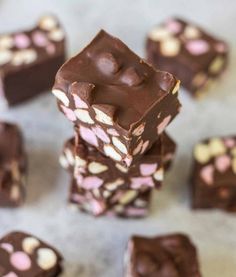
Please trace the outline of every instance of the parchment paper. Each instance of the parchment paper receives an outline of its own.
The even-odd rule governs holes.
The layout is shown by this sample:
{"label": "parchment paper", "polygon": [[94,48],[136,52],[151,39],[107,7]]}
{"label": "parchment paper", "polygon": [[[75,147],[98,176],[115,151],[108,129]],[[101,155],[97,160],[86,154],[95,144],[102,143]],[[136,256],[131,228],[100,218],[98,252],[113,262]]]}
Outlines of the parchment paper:
{"label": "parchment paper", "polygon": [[189,207],[188,188],[188,178],[190,170],[192,146],[200,139],[209,136],[236,133],[236,64],[235,59],[236,25],[236,2],[231,0],[197,0],[151,0],[50,0],[31,1],[23,0],[0,0],[0,32],[12,31],[32,26],[43,12],[52,12],[59,16],[68,34],[70,56],[83,48],[102,27],[120,38],[139,54],[143,56],[145,34],[152,26],[171,15],[180,15],[197,22],[231,43],[231,63],[227,73],[209,92],[208,96],[200,101],[192,101],[182,89],[181,96],[183,111],[168,130],[178,143],[179,147],[174,166],[166,179],[163,189],[155,195],[150,216],[142,220],[122,220],[106,218],[95,219],[83,214],[75,214],[69,211],[66,205],[67,192],[70,180],[68,174],[58,165],[58,157],[63,143],[72,133],[72,126],[57,109],[53,96],[48,93],[30,102],[0,114],[1,118],[11,120],[18,123],[24,131],[29,159],[28,201],[22,208],[15,210],[0,210],[0,237],[6,232],[17,229],[30,232],[51,243],[61,251],[65,258],[65,277],[122,277],[122,262],[126,242],[131,234],[155,235],[172,232],[183,232],[188,233],[198,247],[203,275],[207,277],[236,277],[236,216],[217,211],[192,212]]}

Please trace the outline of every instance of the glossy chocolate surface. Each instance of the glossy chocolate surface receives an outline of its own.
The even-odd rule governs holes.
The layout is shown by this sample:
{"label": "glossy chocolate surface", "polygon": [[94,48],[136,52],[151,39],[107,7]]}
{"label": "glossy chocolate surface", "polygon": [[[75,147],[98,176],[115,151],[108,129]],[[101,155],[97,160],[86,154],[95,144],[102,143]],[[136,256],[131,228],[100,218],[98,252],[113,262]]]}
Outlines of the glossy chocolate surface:
{"label": "glossy chocolate surface", "polygon": [[127,252],[127,268],[126,277],[200,277],[199,266],[197,258],[197,253],[195,247],[187,236],[180,234],[173,234],[152,238],[148,238],[137,236],[132,237],[129,242]]}
{"label": "glossy chocolate surface", "polygon": [[104,31],[101,31],[88,46],[80,53],[65,63],[57,73],[53,93],[58,99],[58,104],[61,111],[65,114],[68,119],[74,123],[76,130],[82,138],[90,144],[94,146],[108,157],[127,167],[132,166],[144,153],[148,151],[157,140],[160,135],[179,112],[180,108],[180,104],[178,100],[178,94],[179,82],[175,77],[168,73],[155,70],[143,60],[131,51],[124,43],[108,34]]}
{"label": "glossy chocolate surface", "polygon": [[[63,65],[57,75],[54,87],[66,92],[69,90],[69,86],[76,82],[78,87],[75,90],[80,97],[88,101],[90,105],[108,105],[112,107],[116,123],[126,130],[129,130],[131,125],[140,120],[144,114],[148,112],[155,103],[160,101],[168,95],[175,87],[177,81],[170,73],[156,71],[143,60],[136,55],[122,42],[118,39],[111,36],[102,30],[87,47],[83,51]],[[82,88],[81,83],[85,84]],[[109,107],[105,107],[107,110]]]}

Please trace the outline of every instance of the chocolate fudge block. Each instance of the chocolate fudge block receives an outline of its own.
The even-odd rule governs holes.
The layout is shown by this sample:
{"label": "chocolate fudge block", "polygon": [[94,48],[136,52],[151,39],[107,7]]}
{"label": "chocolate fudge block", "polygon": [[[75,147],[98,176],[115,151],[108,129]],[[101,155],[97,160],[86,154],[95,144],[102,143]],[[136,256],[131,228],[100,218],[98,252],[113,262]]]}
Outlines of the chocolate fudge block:
{"label": "chocolate fudge block", "polygon": [[236,136],[229,136],[227,137],[215,137],[204,140],[196,145],[194,149],[194,164],[192,178],[192,204],[193,208],[199,209],[199,208],[203,209],[216,208],[225,210],[231,212],[236,212]]}
{"label": "chocolate fudge block", "polygon": [[24,148],[23,138],[21,132],[17,126],[13,124],[6,123],[0,122],[0,207],[12,207],[19,206],[24,201],[25,195],[25,178],[27,165],[26,156]]}
{"label": "chocolate fudge block", "polygon": [[118,188],[116,189],[107,189],[102,187],[89,190],[84,189],[77,181],[78,180],[74,179],[72,181],[69,199],[70,206],[76,209],[90,214],[94,216],[102,216],[100,215],[114,216],[134,218],[145,217],[148,213],[151,196],[152,189],[148,188],[137,189],[133,190],[131,189],[127,190]]}
{"label": "chocolate fudge block", "polygon": [[147,39],[147,57],[149,62],[150,62],[159,69],[167,71],[177,76],[181,80],[181,84],[190,92],[192,96],[200,96],[208,88],[210,83],[224,71],[228,63],[228,47],[225,42],[209,34],[197,25],[178,18],[170,18],[165,22],[154,28],[149,32]]}
{"label": "chocolate fudge block", "polygon": [[150,149],[153,144],[157,141],[159,136],[178,113],[180,109],[180,104],[178,100],[178,94],[179,82],[175,77],[168,73],[155,70],[143,60],[132,52],[123,42],[111,36],[104,31],[101,31],[88,46],[80,53],[65,63],[57,73],[53,93],[58,99],[58,104],[61,111],[77,126],[77,130],[82,138],[87,142],[94,146],[102,153],[119,163],[129,167],[145,153]]}
{"label": "chocolate fudge block", "polygon": [[50,89],[53,85],[56,72],[65,60],[65,37],[64,32],[59,24],[57,19],[53,16],[44,16],[39,21],[36,27],[28,31],[23,31],[10,34],[6,34],[0,35],[0,106],[14,105]]}
{"label": "chocolate fudge block", "polygon": [[128,247],[125,258],[126,270],[126,277],[200,277],[199,265],[197,257],[197,252],[194,246],[188,237],[182,234],[172,234],[151,238],[137,236],[133,236],[128,243]]}
{"label": "chocolate fudge block", "polygon": [[54,277],[59,276],[62,270],[62,258],[58,251],[49,245],[32,235],[21,232],[11,232],[3,237],[0,241],[0,276],[5,277]]}
{"label": "chocolate fudge block", "polygon": [[[176,144],[172,138],[165,132],[164,131],[162,135],[161,133],[162,145],[162,163],[163,161],[164,172],[168,171],[172,164],[175,155],[176,149]],[[71,172],[73,172],[75,164],[75,138],[73,137],[66,141],[63,147],[62,153],[60,156],[59,161],[62,167],[67,170]],[[155,148],[155,143],[154,145],[148,152],[150,153],[152,148]],[[117,165],[119,168],[123,168],[121,166]],[[125,169],[124,167],[124,171],[127,171],[126,167]]]}
{"label": "chocolate fudge block", "polygon": [[118,187],[135,189],[139,189],[143,187],[158,188],[161,186],[164,175],[164,171],[162,159],[162,144],[160,139],[155,144],[136,164],[129,168],[127,168],[115,162],[99,152],[96,148],[92,147],[87,144],[78,136],[76,136],[76,146],[74,176],[83,188],[87,190],[101,187],[116,190]]}

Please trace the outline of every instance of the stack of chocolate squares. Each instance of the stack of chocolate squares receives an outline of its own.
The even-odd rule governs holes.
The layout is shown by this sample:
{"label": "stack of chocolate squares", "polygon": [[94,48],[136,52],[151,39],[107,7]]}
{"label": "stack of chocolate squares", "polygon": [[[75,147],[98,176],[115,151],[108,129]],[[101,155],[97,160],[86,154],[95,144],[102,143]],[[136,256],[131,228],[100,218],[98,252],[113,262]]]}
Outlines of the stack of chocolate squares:
{"label": "stack of chocolate squares", "polygon": [[97,216],[102,214],[129,217],[141,217],[147,214],[152,190],[160,188],[165,171],[169,166],[175,151],[175,144],[172,140],[164,131],[167,126],[179,112],[181,106],[178,100],[179,81],[173,76],[166,72],[157,71],[134,53],[121,41],[111,36],[104,31],[100,31],[91,43],[80,53],[65,63],[57,73],[53,93],[57,97],[59,108],[74,125],[75,131],[75,137],[66,142],[63,153],[60,159],[62,165],[70,170],[72,177],[69,201],[74,207]]}

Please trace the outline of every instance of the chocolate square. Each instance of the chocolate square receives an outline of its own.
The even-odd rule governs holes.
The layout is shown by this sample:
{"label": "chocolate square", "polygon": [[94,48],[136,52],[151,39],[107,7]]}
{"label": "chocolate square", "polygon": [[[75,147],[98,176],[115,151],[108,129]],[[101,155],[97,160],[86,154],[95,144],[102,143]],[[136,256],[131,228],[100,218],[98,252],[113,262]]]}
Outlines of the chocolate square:
{"label": "chocolate square", "polygon": [[125,258],[126,270],[126,277],[200,277],[199,265],[198,262],[196,249],[188,237],[182,234],[173,234],[150,238],[138,236],[133,236],[129,241],[127,251]]}
{"label": "chocolate square", "polygon": [[20,232],[11,232],[0,239],[0,276],[7,277],[41,277],[39,276],[55,277],[59,276],[62,270],[62,258],[58,251],[46,243],[42,241],[36,237],[26,233]]}
{"label": "chocolate square", "polygon": [[215,137],[204,140],[196,145],[194,149],[194,162],[192,178],[192,202],[193,208],[197,209],[201,208],[202,209],[216,208],[231,212],[236,212],[236,136],[228,136],[226,137]]}
{"label": "chocolate square", "polygon": [[228,63],[228,45],[223,41],[213,36],[195,24],[179,18],[170,18],[163,23],[153,28],[149,33],[147,37],[147,55],[148,61],[161,70],[165,70],[175,75],[181,80],[181,84],[190,92],[192,96],[201,96],[206,90],[215,78],[222,74]]}
{"label": "chocolate square", "polygon": [[74,137],[72,138],[65,143],[62,154],[60,157],[60,162],[62,167],[74,173],[74,176],[84,189],[90,189],[97,188],[101,186],[104,188],[111,187],[114,189],[118,188],[137,189],[144,187],[159,188],[162,182],[164,173],[168,170],[174,157],[176,145],[169,135],[164,132],[160,137],[160,138],[144,156],[136,164],[129,168],[127,168],[111,160],[96,150],[96,149],[85,142],[78,136],[75,143]]}
{"label": "chocolate square", "polygon": [[0,35],[0,106],[15,105],[34,96],[51,89],[56,72],[65,60],[65,35],[57,19],[53,16],[48,15],[41,18],[36,27],[30,30]]}
{"label": "chocolate square", "polygon": [[87,47],[80,53],[65,63],[57,73],[53,93],[58,99],[58,104],[61,110],[77,127],[77,131],[84,140],[94,146],[102,153],[119,163],[129,167],[145,153],[146,153],[157,140],[166,127],[178,113],[180,108],[180,104],[178,100],[178,95],[179,81],[169,73],[157,71],[130,50],[124,43],[108,34],[102,30]]}
{"label": "chocolate square", "polygon": [[115,216],[129,218],[138,218],[147,216],[149,209],[151,199],[151,195],[152,189],[148,188],[134,189],[122,189],[124,188],[109,189],[101,187],[100,188],[87,190],[82,187],[78,180],[73,179],[71,183],[71,187],[69,197],[69,201],[70,205],[73,210],[79,210],[86,213],[90,214],[94,216],[99,216],[104,215],[113,217]]}

